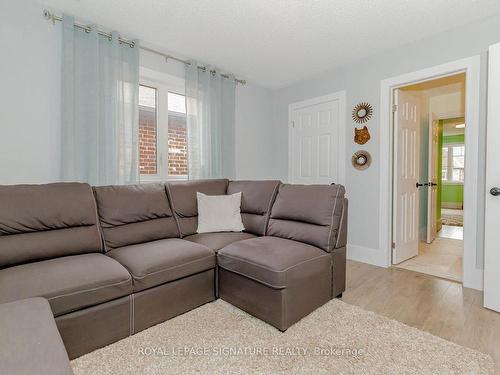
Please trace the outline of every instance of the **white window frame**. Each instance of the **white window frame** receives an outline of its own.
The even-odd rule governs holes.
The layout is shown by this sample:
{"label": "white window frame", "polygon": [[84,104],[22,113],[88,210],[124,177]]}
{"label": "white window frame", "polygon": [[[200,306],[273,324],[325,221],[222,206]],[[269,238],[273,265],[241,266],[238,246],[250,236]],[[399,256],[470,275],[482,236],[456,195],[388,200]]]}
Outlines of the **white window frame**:
{"label": "white window frame", "polygon": [[[465,143],[446,143],[448,144],[443,144],[442,149],[446,148],[448,153],[447,158],[447,177],[453,176],[453,153],[452,151],[453,147],[464,147],[464,151],[465,149]],[[462,185],[465,183],[462,181],[453,180],[448,178],[446,180],[442,178],[442,182],[443,184],[452,185]],[[464,152],[464,161],[465,159],[465,150]],[[465,164],[463,169],[465,170]],[[451,159],[450,157],[451,154]]]}
{"label": "white window frame", "polygon": [[[184,180],[189,177],[186,175],[168,175],[168,118],[169,114],[168,107],[168,93],[170,92],[185,95],[185,79],[170,75],[149,69],[141,67],[139,84],[157,89],[157,99],[156,118],[157,146],[156,150],[157,160],[157,174],[140,174],[140,183],[156,182],[172,180]],[[166,126],[160,126],[160,124],[166,124]]]}

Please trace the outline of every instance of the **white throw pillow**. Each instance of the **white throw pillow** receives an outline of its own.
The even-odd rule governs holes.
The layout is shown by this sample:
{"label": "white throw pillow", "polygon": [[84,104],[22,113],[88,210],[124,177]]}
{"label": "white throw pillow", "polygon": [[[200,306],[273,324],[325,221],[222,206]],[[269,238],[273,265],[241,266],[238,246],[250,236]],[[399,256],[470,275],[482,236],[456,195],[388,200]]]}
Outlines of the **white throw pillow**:
{"label": "white throw pillow", "polygon": [[212,196],[197,192],[198,216],[198,224],[197,233],[218,232],[240,232],[245,229],[242,222],[240,210],[241,204],[241,192],[230,195],[224,195]]}

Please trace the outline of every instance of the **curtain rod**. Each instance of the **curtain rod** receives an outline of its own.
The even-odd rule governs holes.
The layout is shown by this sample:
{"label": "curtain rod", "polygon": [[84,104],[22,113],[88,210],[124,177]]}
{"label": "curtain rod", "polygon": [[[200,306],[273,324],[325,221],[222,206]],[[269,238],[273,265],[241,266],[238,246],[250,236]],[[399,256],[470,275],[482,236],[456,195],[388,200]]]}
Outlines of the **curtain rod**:
{"label": "curtain rod", "polygon": [[[191,61],[184,60],[147,47],[139,46],[141,49],[164,57],[166,62],[170,59],[187,65],[191,65]],[[45,9],[44,8],[43,14],[45,18],[51,21],[55,24],[55,21],[62,21],[62,17],[55,14]],[[129,45],[132,49],[137,44],[133,41],[127,40],[120,37],[117,39],[120,43]],[[91,27],[87,25],[80,24],[75,22],[73,27],[89,32],[91,31]],[[104,31],[99,30],[96,32],[100,35],[111,39],[112,34]],[[246,80],[234,78],[234,81],[239,84],[244,85],[246,84]],[[198,66],[198,69],[205,71],[208,69],[204,66]],[[232,78],[227,74],[219,74],[224,78]],[[209,70],[213,75],[217,72],[214,70]]]}

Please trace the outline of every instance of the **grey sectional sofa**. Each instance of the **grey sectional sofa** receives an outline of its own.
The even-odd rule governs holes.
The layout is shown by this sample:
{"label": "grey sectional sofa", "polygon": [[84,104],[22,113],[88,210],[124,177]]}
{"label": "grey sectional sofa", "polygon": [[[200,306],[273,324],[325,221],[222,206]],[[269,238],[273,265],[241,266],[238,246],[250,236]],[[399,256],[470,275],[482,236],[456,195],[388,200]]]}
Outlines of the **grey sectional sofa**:
{"label": "grey sectional sofa", "polygon": [[[92,187],[79,183],[62,183],[39,185],[0,186],[0,304],[33,297],[44,297],[48,301],[69,357],[74,358],[202,305],[219,297],[284,331],[304,316],[345,290],[345,251],[347,227],[347,203],[342,185],[289,185],[274,181],[230,181],[222,179],[137,185]],[[241,233],[196,233],[197,223],[196,191],[211,195],[229,194],[242,191],[241,210],[245,231]]]}
{"label": "grey sectional sofa", "polygon": [[42,375],[73,375],[68,356],[56,326],[50,306],[45,298],[36,297],[5,303],[0,305],[0,361],[2,374],[17,375],[29,375],[33,374]]}

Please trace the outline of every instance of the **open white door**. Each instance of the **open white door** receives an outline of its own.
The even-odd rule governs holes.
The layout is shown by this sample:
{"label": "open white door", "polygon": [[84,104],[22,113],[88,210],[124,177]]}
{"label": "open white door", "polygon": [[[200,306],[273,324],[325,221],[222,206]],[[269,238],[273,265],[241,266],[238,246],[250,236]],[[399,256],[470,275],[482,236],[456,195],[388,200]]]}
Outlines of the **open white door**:
{"label": "open white door", "polygon": [[419,192],[417,184],[419,177],[419,153],[420,116],[421,110],[419,97],[407,92],[395,89],[394,94],[394,137],[395,141],[394,154],[394,170],[393,235],[393,264],[397,264],[418,255],[419,235]]}
{"label": "open white door", "polygon": [[438,178],[441,178],[438,174],[438,156],[439,134],[439,122],[437,118],[434,114],[431,113],[429,125],[429,136],[428,159],[428,174],[429,178],[428,193],[427,227],[427,243],[432,243],[436,237],[437,231],[437,196]]}
{"label": "open white door", "polygon": [[485,249],[484,262],[484,306],[493,310],[500,312],[500,227],[500,136],[500,44],[495,44],[489,48],[488,98],[487,131],[486,174],[485,224],[485,240],[484,245]]}

